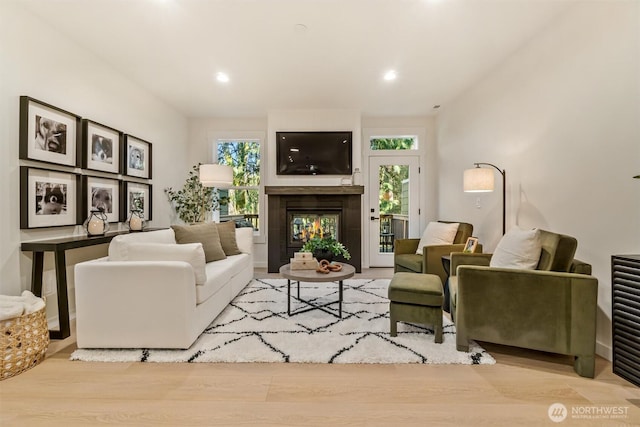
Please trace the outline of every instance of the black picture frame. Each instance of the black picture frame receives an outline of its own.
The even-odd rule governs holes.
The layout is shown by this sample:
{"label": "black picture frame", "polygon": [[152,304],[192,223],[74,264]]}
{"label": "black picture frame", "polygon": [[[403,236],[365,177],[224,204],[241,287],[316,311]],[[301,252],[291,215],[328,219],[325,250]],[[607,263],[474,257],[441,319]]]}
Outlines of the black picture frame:
{"label": "black picture frame", "polygon": [[116,129],[88,119],[82,119],[82,134],[81,167],[85,169],[117,174],[121,172],[122,163],[121,158],[123,150],[124,140],[124,133]]}
{"label": "black picture frame", "polygon": [[122,200],[123,182],[118,179],[87,175],[83,175],[81,180],[82,182],[82,210],[85,218],[89,216],[91,209],[98,208],[102,208],[107,218],[108,222],[115,223],[125,220],[122,215],[123,210],[121,207]]}
{"label": "black picture frame", "polygon": [[122,169],[124,174],[128,176],[146,179],[152,179],[152,144],[149,142],[125,133],[124,138],[124,153],[122,163]]}
{"label": "black picture frame", "polygon": [[19,139],[19,159],[34,160],[60,165],[76,167],[80,162],[81,126],[81,117],[73,113],[27,96],[20,96]]}
{"label": "black picture frame", "polygon": [[20,229],[27,229],[67,226],[73,226],[83,223],[80,206],[81,190],[80,175],[75,173],[24,166],[20,166]]}
{"label": "black picture frame", "polygon": [[122,208],[121,218],[128,218],[130,212],[132,208],[132,201],[136,194],[143,199],[142,207],[143,211],[143,218],[148,221],[152,220],[152,185],[150,184],[132,181],[124,181],[124,189],[121,204]]}

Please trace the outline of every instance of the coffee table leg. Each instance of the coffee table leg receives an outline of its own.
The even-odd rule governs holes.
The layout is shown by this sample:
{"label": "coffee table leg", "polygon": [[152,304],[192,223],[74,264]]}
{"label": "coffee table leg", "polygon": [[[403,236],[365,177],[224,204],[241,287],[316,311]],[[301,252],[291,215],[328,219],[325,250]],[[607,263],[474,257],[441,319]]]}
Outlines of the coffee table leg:
{"label": "coffee table leg", "polygon": [[291,282],[288,278],[287,280],[287,312],[290,317],[291,313],[290,308],[291,288]]}
{"label": "coffee table leg", "polygon": [[341,279],[339,282],[339,303],[338,301],[339,307],[339,317],[342,318],[342,310],[343,292],[343,282]]}

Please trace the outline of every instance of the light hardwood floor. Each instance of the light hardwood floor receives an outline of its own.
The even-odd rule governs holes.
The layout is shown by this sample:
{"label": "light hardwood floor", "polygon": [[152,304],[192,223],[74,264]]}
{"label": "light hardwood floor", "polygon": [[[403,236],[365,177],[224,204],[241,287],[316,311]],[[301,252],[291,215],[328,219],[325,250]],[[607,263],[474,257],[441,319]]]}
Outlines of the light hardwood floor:
{"label": "light hardwood floor", "polygon": [[[601,358],[597,358],[596,379],[585,379],[574,373],[570,357],[481,343],[498,361],[493,366],[429,365],[318,365],[296,364],[167,364],[70,362],[69,356],[76,347],[74,335],[64,341],[52,341],[45,362],[13,378],[0,382],[0,426],[19,426],[167,425],[174,426],[248,425],[265,426],[456,426],[473,425],[510,426],[523,425],[542,426],[547,425],[640,425],[640,389],[611,373],[611,363]],[[548,416],[548,408],[555,403],[562,403],[568,410],[567,420],[556,424]],[[368,269],[356,277],[362,278],[391,277],[390,269]],[[275,277],[258,269],[255,277]],[[621,412],[617,418],[607,417],[602,412]],[[580,419],[571,411],[582,413]],[[584,418],[589,411],[592,418]]]}

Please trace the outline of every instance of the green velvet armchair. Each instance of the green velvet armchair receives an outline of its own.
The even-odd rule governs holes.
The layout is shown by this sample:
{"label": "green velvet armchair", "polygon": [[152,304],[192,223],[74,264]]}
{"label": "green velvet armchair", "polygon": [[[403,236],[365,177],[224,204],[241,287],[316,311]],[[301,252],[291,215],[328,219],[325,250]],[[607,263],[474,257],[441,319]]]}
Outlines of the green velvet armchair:
{"label": "green velvet armchair", "polygon": [[540,259],[536,270],[525,270],[489,267],[491,254],[477,254],[455,253],[451,255],[450,299],[451,313],[456,326],[456,343],[458,351],[468,351],[470,339],[574,356],[574,369],[581,376],[593,378],[595,366],[595,343],[598,281],[591,275],[591,265],[573,259],[577,244],[576,238],[541,230],[542,248]]}
{"label": "green velvet armchair", "polygon": [[[468,237],[472,236],[473,230],[473,225],[461,222],[452,245],[442,245],[424,246],[422,255],[416,254],[420,238],[402,239],[395,240],[394,257],[394,272],[409,272],[430,274],[434,274],[439,276],[443,284],[446,283],[447,276],[442,263],[442,255],[448,255],[452,252],[462,252]],[[451,223],[456,221],[440,221],[438,222]]]}

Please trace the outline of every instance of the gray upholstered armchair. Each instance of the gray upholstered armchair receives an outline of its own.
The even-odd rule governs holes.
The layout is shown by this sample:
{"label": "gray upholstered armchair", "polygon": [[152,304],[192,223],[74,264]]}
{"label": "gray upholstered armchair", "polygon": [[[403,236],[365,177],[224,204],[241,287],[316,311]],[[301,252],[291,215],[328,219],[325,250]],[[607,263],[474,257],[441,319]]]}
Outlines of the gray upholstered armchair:
{"label": "gray upholstered armchair", "polygon": [[541,230],[542,250],[537,269],[531,270],[488,267],[492,254],[477,254],[453,253],[451,257],[450,297],[451,313],[456,325],[457,350],[468,351],[468,340],[472,339],[482,341],[575,356],[574,369],[580,376],[594,377],[597,298],[597,279],[591,275],[591,265],[573,259],[577,244],[576,238]]}
{"label": "gray upholstered armchair", "polygon": [[[468,237],[472,236],[473,230],[473,224],[460,222],[453,244],[449,245],[442,245],[424,246],[422,255],[416,254],[420,238],[402,239],[395,240],[394,259],[394,272],[409,272],[435,274],[439,276],[443,284],[447,281],[447,276],[442,263],[442,255],[448,255],[452,252],[462,252]],[[440,221],[438,222],[451,223],[455,221]]]}

